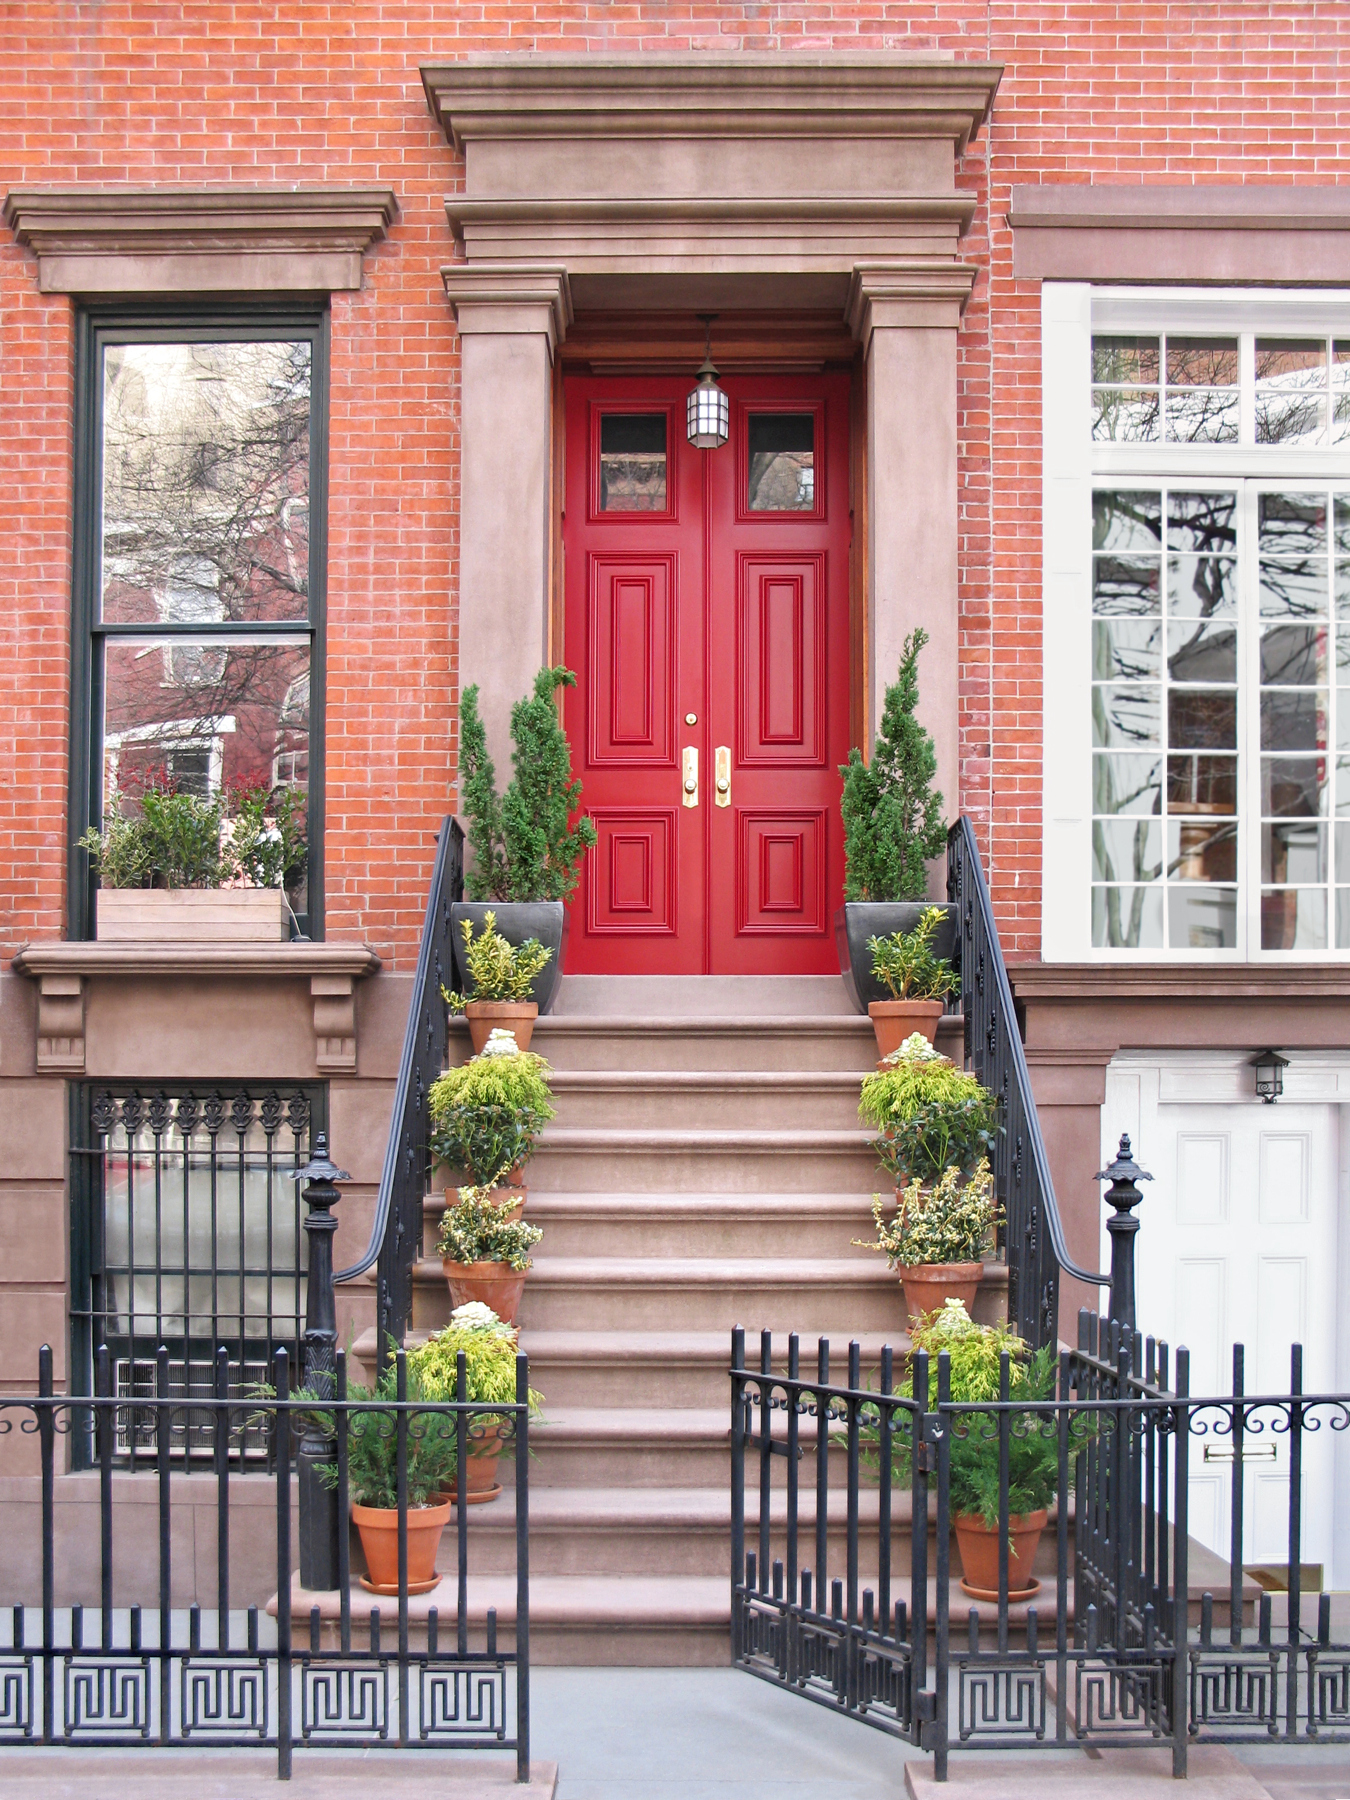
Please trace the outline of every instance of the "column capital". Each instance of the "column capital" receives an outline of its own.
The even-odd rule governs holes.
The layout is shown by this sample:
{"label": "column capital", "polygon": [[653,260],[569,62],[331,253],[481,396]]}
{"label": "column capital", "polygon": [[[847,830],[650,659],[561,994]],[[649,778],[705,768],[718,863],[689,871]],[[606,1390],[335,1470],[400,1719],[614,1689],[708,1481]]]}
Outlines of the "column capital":
{"label": "column capital", "polygon": [[845,319],[866,353],[874,330],[881,328],[957,328],[979,270],[976,264],[914,260],[854,265],[845,310]]}
{"label": "column capital", "polygon": [[544,334],[548,339],[550,357],[566,334],[574,316],[567,269],[560,265],[533,265],[502,262],[477,262],[445,266],[441,271],[444,287],[453,307],[459,332],[517,335]]}

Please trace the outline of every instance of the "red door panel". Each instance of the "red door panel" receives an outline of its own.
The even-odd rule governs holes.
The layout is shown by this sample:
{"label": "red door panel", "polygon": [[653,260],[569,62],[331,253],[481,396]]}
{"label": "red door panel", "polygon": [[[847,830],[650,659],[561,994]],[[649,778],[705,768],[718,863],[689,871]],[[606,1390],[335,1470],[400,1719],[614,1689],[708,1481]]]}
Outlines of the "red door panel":
{"label": "red door panel", "polygon": [[[565,717],[586,806],[600,833],[572,904],[567,967],[578,973],[830,973],[837,967],[831,929],[843,877],[838,766],[848,753],[849,375],[824,376],[728,378],[733,437],[721,451],[699,452],[683,441],[683,407],[691,379],[569,379],[566,384],[567,469],[564,522],[565,658],[580,679],[565,699]],[[689,805],[682,784],[688,752],[698,758],[697,805]],[[728,792],[717,795],[718,748],[724,751]]]}

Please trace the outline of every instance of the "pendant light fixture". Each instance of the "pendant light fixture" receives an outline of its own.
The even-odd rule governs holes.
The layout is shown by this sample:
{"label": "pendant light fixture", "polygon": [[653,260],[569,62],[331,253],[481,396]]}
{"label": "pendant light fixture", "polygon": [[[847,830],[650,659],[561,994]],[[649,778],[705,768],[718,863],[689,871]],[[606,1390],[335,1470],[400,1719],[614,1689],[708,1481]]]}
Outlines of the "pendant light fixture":
{"label": "pendant light fixture", "polygon": [[727,442],[729,434],[729,399],[718,383],[718,372],[712,360],[710,346],[711,324],[718,315],[698,315],[705,325],[705,358],[698,372],[698,384],[687,396],[687,436],[690,444],[701,449],[716,449]]}

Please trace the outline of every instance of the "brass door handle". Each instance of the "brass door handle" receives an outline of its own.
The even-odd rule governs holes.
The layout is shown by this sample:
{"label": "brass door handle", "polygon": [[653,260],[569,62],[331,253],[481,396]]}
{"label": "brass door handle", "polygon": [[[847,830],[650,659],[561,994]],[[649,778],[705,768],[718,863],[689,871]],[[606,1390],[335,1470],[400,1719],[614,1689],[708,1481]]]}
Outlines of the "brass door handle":
{"label": "brass door handle", "polygon": [[687,808],[695,808],[699,805],[698,748],[691,746],[683,750],[682,767],[683,805]]}
{"label": "brass door handle", "polygon": [[718,746],[715,751],[715,804],[720,807],[729,807],[731,803],[731,752],[729,746]]}

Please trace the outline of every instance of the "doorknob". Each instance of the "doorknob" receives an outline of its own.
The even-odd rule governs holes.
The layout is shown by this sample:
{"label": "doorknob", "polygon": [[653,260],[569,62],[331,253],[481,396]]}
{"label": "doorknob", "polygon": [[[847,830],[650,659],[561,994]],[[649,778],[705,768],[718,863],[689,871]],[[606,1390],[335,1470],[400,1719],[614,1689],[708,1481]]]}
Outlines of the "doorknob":
{"label": "doorknob", "polygon": [[684,749],[682,762],[683,804],[686,808],[694,808],[698,806],[698,761],[699,755],[697,747],[691,746]]}
{"label": "doorknob", "polygon": [[729,746],[717,746],[715,753],[715,804],[720,807],[729,807],[731,803],[730,789],[731,785],[731,754]]}

